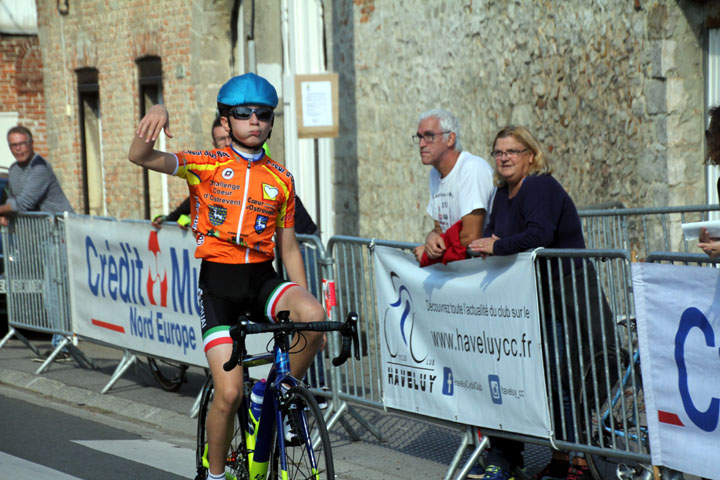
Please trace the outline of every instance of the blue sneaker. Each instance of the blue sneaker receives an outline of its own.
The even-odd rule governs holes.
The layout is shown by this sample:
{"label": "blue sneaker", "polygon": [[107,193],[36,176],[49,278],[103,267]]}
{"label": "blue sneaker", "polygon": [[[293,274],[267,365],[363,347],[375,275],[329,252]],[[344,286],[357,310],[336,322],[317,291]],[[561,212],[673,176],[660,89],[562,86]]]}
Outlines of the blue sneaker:
{"label": "blue sneaker", "polygon": [[513,475],[509,472],[495,465],[490,465],[485,468],[485,473],[482,479],[487,480],[515,480]]}

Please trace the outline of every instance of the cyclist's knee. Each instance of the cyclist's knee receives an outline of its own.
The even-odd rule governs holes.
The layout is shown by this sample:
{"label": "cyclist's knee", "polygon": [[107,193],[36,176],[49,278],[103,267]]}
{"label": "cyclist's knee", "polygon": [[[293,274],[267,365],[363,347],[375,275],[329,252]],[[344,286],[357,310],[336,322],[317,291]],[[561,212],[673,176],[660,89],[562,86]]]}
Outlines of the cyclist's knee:
{"label": "cyclist's knee", "polygon": [[291,298],[288,306],[291,313],[291,317],[292,321],[302,323],[315,322],[327,320],[324,309],[321,305],[315,298],[308,294],[298,295]]}
{"label": "cyclist's knee", "polygon": [[223,411],[227,409],[228,412],[236,410],[241,398],[242,390],[236,385],[228,385],[218,388],[218,386],[215,387],[214,402],[218,408],[222,409]]}
{"label": "cyclist's knee", "polygon": [[305,304],[303,309],[304,311],[302,316],[304,317],[303,322],[316,322],[328,320],[327,319],[325,311],[319,302],[317,302],[313,297],[313,301],[310,301]]}

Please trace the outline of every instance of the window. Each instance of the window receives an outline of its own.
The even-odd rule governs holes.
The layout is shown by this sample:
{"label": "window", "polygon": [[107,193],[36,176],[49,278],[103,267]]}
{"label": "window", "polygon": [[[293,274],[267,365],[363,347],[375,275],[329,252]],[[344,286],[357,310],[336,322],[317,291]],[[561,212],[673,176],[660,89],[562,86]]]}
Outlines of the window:
{"label": "window", "polygon": [[82,160],[84,213],[91,215],[106,215],[104,179],[104,167],[102,151],[102,126],[100,112],[98,78],[98,71],[94,69],[81,69],[77,71],[79,119]]}
{"label": "window", "polygon": [[[140,115],[141,119],[153,105],[163,102],[162,93],[162,65],[159,57],[145,57],[137,60],[139,84]],[[158,214],[166,213],[168,201],[167,185],[165,176],[160,173],[143,169],[143,218],[150,219]],[[155,149],[164,150],[165,136],[161,135],[156,144]]]}

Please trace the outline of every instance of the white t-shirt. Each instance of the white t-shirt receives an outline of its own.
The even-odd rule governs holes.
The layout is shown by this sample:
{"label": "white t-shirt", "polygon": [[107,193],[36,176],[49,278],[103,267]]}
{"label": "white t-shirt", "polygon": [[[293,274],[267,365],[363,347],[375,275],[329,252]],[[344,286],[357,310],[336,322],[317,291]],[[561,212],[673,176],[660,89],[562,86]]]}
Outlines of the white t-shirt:
{"label": "white t-shirt", "polygon": [[444,178],[440,178],[440,174],[437,169],[432,168],[429,179],[430,199],[427,208],[428,214],[441,225],[443,232],[466,215],[477,209],[483,209],[487,212],[484,220],[488,219],[495,192],[495,188],[493,184],[493,169],[486,160],[463,151],[449,174]]}

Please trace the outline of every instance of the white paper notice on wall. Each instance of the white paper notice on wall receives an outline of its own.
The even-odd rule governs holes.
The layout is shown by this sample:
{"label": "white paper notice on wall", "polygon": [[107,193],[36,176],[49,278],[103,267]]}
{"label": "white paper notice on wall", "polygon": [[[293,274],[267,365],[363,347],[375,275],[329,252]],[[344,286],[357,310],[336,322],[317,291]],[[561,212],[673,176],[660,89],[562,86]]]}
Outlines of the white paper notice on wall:
{"label": "white paper notice on wall", "polygon": [[720,220],[715,220],[713,221],[708,221],[685,223],[682,224],[683,235],[686,241],[697,240],[699,239],[701,228],[707,228],[711,238],[720,238]]}
{"label": "white paper notice on wall", "polygon": [[303,123],[304,127],[316,127],[331,126],[333,122],[332,86],[330,81],[303,81],[301,84]]}

